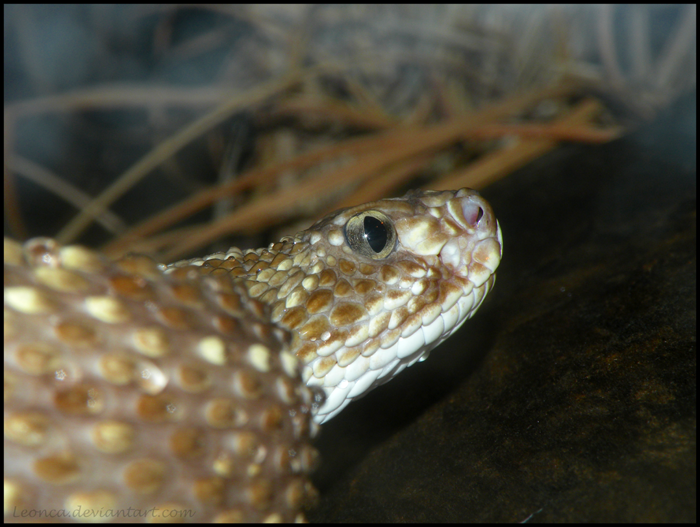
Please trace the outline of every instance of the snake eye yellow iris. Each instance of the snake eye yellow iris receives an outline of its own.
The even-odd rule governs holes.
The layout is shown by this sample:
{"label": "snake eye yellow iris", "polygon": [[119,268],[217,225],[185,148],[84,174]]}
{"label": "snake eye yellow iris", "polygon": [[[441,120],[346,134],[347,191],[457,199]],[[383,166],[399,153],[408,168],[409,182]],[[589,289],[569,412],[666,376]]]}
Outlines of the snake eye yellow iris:
{"label": "snake eye yellow iris", "polygon": [[378,211],[370,210],[357,214],[348,220],[345,227],[345,237],[348,244],[355,253],[376,260],[386,259],[396,249],[397,238],[396,231],[390,219],[384,214]]}

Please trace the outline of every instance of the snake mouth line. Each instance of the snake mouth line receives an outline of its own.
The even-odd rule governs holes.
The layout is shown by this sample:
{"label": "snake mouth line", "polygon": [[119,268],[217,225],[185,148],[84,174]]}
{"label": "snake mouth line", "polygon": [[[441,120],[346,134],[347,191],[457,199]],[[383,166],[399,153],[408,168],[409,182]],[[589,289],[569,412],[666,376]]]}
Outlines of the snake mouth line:
{"label": "snake mouth line", "polygon": [[[377,387],[389,381],[408,367],[427,359],[434,348],[438,346],[459,329],[465,321],[473,315],[480,306],[483,300],[495,283],[495,274],[481,286],[473,288],[470,294],[462,297],[450,308],[428,324],[421,326],[411,334],[400,338],[390,347],[377,349],[370,359],[371,367],[356,380],[351,381],[344,379],[331,389],[323,388],[326,393],[326,401],[315,417],[316,422],[323,424],[337,415],[353,400],[361,398]],[[309,385],[323,385],[311,375]]]}

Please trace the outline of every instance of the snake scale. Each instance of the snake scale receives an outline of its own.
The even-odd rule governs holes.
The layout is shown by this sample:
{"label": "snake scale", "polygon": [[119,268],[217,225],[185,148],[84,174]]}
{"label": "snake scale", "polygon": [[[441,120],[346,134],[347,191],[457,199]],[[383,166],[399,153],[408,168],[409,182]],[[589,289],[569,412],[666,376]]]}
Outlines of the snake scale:
{"label": "snake scale", "polygon": [[230,251],[166,266],[139,255],[113,261],[80,246],[61,246],[47,238],[37,238],[21,244],[5,239],[4,487],[6,521],[291,521],[303,519],[303,510],[318,498],[308,476],[318,462],[318,452],[309,444],[322,424],[351,402],[423,358],[474,313],[492,286],[502,253],[501,230],[489,204],[475,190],[411,192],[402,198],[386,199],[335,212],[304,231],[261,249]]}

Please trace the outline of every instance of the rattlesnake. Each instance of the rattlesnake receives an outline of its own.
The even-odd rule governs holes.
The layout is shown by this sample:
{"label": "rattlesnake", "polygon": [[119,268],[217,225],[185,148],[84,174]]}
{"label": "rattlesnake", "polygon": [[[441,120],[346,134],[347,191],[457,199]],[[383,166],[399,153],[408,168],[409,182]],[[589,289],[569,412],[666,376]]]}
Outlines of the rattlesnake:
{"label": "rattlesnake", "polygon": [[317,496],[308,476],[319,460],[310,442],[323,422],[333,417],[350,402],[426,356],[475,312],[492,286],[502,253],[501,230],[490,206],[475,190],[413,192],[401,198],[386,199],[334,212],[305,231],[262,249],[242,251],[238,249],[165,266],[139,255],[112,261],[80,246],[63,246],[43,237],[22,244],[5,240],[5,519],[11,521],[229,521],[296,521]]}

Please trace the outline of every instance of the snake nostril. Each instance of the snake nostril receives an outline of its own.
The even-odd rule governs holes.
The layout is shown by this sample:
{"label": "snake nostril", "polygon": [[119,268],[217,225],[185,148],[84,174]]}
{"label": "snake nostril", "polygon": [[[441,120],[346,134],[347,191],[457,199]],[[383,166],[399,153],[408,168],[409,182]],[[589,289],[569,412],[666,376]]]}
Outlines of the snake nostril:
{"label": "snake nostril", "polygon": [[465,219],[469,225],[476,226],[484,215],[484,211],[482,207],[470,201],[466,201],[462,203],[462,208],[464,215]]}

